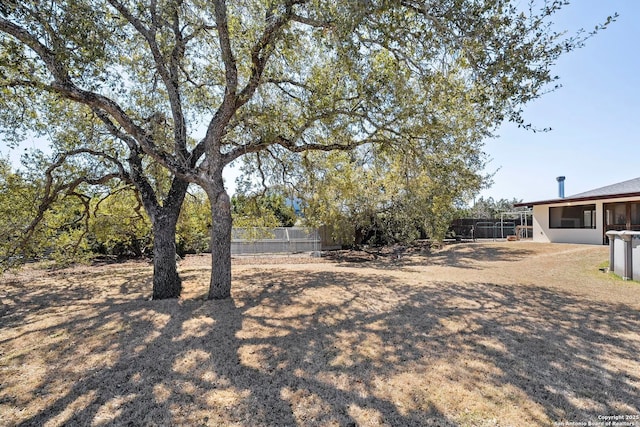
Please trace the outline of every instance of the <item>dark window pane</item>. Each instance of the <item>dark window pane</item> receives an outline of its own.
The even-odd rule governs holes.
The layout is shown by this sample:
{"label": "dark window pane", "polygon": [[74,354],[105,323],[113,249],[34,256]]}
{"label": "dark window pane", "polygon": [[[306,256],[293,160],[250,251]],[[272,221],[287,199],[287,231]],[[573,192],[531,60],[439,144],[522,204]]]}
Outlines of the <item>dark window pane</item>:
{"label": "dark window pane", "polygon": [[582,205],[578,206],[550,207],[549,214],[550,228],[585,228],[592,229],[596,228],[596,224],[595,205]]}
{"label": "dark window pane", "polygon": [[631,203],[631,224],[634,225],[640,225],[640,203]]}

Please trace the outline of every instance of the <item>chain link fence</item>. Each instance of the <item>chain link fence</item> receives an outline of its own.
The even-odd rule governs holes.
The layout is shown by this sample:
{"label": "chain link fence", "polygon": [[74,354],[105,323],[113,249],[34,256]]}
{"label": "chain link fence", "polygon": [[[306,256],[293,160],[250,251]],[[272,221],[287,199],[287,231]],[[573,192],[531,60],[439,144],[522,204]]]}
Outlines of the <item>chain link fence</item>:
{"label": "chain link fence", "polygon": [[317,252],[321,250],[321,238],[317,229],[301,227],[252,228],[244,228],[236,227],[232,229],[231,244],[231,251],[232,255],[274,254],[290,253]]}
{"label": "chain link fence", "polygon": [[[457,237],[468,239],[504,239],[510,236],[516,236],[519,238],[533,238],[532,227],[532,213],[529,211],[517,211],[519,212],[508,213],[512,218],[507,217],[503,218],[484,219],[470,218],[457,219],[453,221],[448,231]],[[512,217],[518,215],[520,216],[515,218]]]}

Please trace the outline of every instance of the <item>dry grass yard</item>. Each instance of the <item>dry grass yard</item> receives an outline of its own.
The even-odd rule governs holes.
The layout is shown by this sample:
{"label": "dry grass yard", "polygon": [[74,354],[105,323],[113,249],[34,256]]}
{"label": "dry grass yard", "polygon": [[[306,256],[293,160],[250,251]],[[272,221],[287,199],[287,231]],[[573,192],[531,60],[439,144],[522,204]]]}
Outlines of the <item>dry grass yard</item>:
{"label": "dry grass yard", "polygon": [[327,258],[248,258],[235,260],[233,298],[225,301],[204,301],[208,283],[208,256],[193,256],[180,263],[185,290],[181,300],[149,301],[151,268],[146,262],[85,266],[53,271],[32,268],[0,277],[0,426],[122,425],[297,426],[494,426],[557,425],[563,421],[596,423],[605,415],[640,416],[640,283],[623,282],[598,270],[608,258],[608,247],[510,242],[457,244],[432,253],[413,251],[400,258],[346,252]]}

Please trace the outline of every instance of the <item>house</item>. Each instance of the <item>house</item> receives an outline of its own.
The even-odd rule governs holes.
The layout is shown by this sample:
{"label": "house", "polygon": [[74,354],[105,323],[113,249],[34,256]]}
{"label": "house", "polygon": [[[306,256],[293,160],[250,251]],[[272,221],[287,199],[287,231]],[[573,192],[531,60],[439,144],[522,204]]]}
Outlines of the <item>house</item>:
{"label": "house", "polygon": [[610,230],[640,230],[640,177],[566,197],[564,197],[564,177],[558,177],[560,198],[533,202],[518,203],[514,206],[527,206],[533,208],[533,241],[545,242],[597,244],[609,244],[605,233]]}

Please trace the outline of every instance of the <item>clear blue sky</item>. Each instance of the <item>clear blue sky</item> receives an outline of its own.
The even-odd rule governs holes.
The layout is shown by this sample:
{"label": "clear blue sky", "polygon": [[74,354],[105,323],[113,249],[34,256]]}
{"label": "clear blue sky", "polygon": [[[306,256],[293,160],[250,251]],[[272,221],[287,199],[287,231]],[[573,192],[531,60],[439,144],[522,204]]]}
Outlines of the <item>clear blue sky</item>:
{"label": "clear blue sky", "polygon": [[616,11],[621,16],[608,28],[586,42],[586,46],[561,58],[554,69],[563,87],[526,106],[524,110],[524,120],[540,128],[551,127],[551,132],[534,133],[506,124],[498,130],[499,139],[487,140],[485,150],[493,159],[486,170],[495,171],[494,184],[480,195],[486,197],[534,201],[556,198],[558,194],[557,176],[566,176],[565,192],[567,196],[640,176],[640,58],[638,54],[640,41],[640,0],[575,0],[554,19],[557,27],[574,31],[580,28],[591,29]]}

